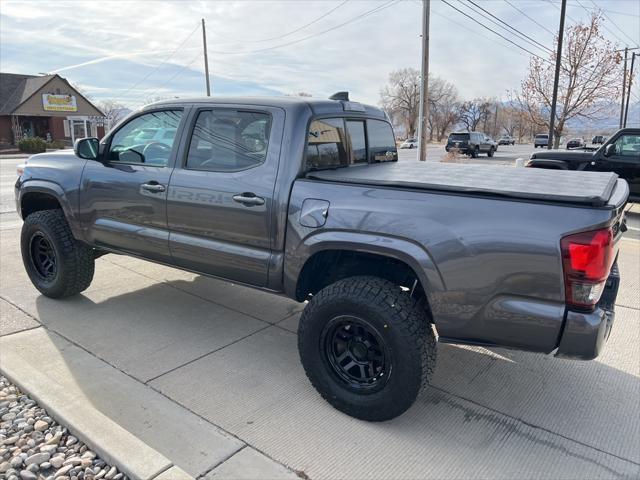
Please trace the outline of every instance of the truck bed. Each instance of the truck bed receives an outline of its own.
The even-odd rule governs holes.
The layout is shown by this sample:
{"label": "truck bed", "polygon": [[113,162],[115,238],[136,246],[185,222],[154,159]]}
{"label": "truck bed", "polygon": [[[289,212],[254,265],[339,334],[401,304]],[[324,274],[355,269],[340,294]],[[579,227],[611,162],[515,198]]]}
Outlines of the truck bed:
{"label": "truck bed", "polygon": [[432,162],[413,162],[405,161],[356,166],[331,170],[312,171],[307,174],[308,178],[334,182],[381,186],[388,186],[462,193],[478,193],[503,196],[520,199],[549,201],[601,207],[607,205],[618,180],[617,174],[609,172],[589,172],[539,169],[503,166],[460,164]]}

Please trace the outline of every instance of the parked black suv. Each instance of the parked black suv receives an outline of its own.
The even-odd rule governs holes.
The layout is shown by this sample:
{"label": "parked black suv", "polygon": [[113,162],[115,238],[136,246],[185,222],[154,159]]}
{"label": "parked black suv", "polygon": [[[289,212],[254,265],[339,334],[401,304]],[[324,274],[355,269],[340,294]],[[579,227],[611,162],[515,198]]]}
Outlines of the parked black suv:
{"label": "parked black suv", "polygon": [[469,155],[475,159],[481,153],[486,153],[491,158],[497,149],[497,143],[489,137],[483,133],[477,132],[454,132],[449,135],[445,149],[448,152],[455,149],[461,153]]}

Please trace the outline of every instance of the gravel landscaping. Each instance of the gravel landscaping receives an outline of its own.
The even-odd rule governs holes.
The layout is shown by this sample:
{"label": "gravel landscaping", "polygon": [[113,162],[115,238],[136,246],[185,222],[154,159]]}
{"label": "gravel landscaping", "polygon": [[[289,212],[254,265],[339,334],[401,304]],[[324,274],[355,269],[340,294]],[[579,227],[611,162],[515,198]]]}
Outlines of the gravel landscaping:
{"label": "gravel landscaping", "polygon": [[33,400],[22,393],[4,377],[0,375],[0,479],[15,480],[123,480],[128,478],[115,467],[108,465],[84,444],[68,432],[67,428],[58,424]]}

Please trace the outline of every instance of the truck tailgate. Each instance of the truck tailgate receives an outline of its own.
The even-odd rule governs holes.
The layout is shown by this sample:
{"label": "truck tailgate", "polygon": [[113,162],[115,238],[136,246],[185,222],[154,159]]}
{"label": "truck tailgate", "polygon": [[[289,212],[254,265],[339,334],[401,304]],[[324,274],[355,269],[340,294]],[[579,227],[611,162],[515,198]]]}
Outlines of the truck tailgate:
{"label": "truck tailgate", "polygon": [[415,189],[438,190],[447,192],[478,193],[505,196],[512,198],[537,200],[587,205],[601,207],[607,204],[618,182],[618,175],[610,172],[590,172],[523,168],[430,162],[410,162],[393,162],[309,172],[306,177],[320,180],[381,186],[394,186]]}

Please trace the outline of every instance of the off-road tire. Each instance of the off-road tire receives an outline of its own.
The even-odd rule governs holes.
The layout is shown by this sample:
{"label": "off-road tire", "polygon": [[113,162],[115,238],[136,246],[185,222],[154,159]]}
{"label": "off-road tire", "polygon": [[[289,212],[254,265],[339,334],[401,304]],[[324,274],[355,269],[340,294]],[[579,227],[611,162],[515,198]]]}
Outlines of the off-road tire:
{"label": "off-road tire", "polygon": [[[302,364],[311,383],[324,399],[337,409],[355,418],[370,421],[384,421],[394,418],[406,411],[414,402],[422,387],[428,383],[435,369],[437,349],[435,336],[431,327],[431,322],[424,304],[412,298],[409,294],[387,280],[370,276],[360,276],[343,279],[324,288],[310,300],[301,317],[298,330],[298,348]],[[365,319],[377,330],[390,354],[391,370],[382,387],[374,391],[356,391],[335,373],[331,366],[321,340],[325,327],[334,317],[351,316]]]}
{"label": "off-road tire", "polygon": [[[21,234],[21,247],[23,262],[28,275],[32,283],[41,293],[50,298],[62,298],[77,294],[88,288],[92,281],[94,273],[94,253],[91,248],[79,242],[74,238],[62,211],[56,208],[55,210],[45,210],[32,213],[24,221]],[[47,279],[39,272],[32,258],[32,242],[34,237],[45,237],[55,254],[55,273],[52,278]]]}

